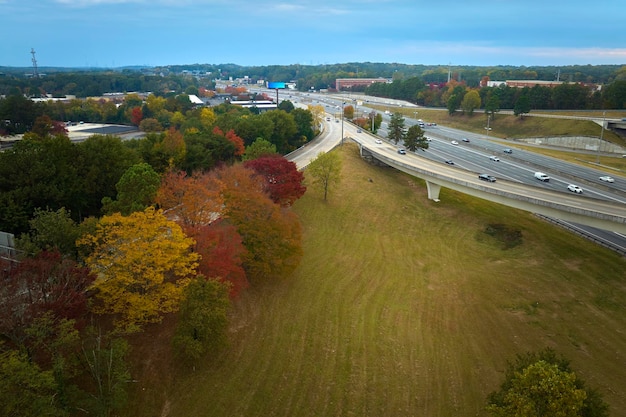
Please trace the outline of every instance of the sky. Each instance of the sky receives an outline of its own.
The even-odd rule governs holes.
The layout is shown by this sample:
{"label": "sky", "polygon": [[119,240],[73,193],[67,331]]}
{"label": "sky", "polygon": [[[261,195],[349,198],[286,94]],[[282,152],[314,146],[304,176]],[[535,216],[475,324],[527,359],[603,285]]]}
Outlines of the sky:
{"label": "sky", "polygon": [[35,51],[38,67],[104,67],[181,65],[188,64],[235,64],[247,66],[288,65],[292,64],[311,65],[368,62],[456,66],[545,66],[626,64],[626,0],[490,0],[233,0],[0,0],[0,66],[32,67],[31,49]]}

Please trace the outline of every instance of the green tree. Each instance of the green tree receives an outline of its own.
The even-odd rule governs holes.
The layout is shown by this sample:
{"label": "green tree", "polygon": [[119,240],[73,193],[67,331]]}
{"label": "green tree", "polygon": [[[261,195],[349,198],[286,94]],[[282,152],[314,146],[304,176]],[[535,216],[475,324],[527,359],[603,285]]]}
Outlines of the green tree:
{"label": "green tree", "polygon": [[18,248],[26,253],[31,257],[44,250],[49,250],[58,249],[62,254],[75,258],[76,254],[76,239],[80,236],[80,231],[78,226],[71,217],[69,212],[64,208],[60,208],[59,210],[53,211],[49,209],[36,209],[30,223],[31,230],[29,234],[22,235],[17,241]]}
{"label": "green tree", "polygon": [[418,149],[424,150],[429,148],[429,144],[424,135],[424,132],[419,125],[413,125],[408,129],[404,138],[404,146],[413,153]]}
{"label": "green tree", "polygon": [[520,116],[523,118],[524,114],[525,114],[529,113],[531,109],[530,104],[530,100],[528,96],[529,95],[523,94],[516,100],[513,111],[515,116]]}
{"label": "green tree", "polygon": [[393,140],[395,144],[397,144],[404,139],[405,133],[405,120],[401,112],[395,112],[391,117],[388,127],[388,133],[387,137],[391,140]]}
{"label": "green tree", "polygon": [[464,113],[472,115],[475,109],[479,108],[481,103],[481,99],[478,91],[474,90],[470,90],[465,94],[461,103],[461,107]]}
{"label": "green tree", "polygon": [[181,304],[178,324],[173,342],[179,353],[187,359],[195,361],[199,359],[208,352],[217,350],[226,343],[226,337],[228,321],[228,310],[230,306],[228,285],[214,279],[206,279],[202,277],[197,277],[185,289]]}
{"label": "green tree", "polygon": [[500,111],[500,100],[497,94],[490,94],[487,98],[487,100],[485,104],[485,112],[486,114],[491,116],[492,120],[494,120],[495,113]]}
{"label": "green tree", "polygon": [[127,215],[136,211],[142,211],[149,206],[153,204],[156,194],[161,182],[160,177],[148,163],[140,163],[132,166],[124,173],[116,185],[117,191],[117,199],[113,200],[108,197],[103,198],[103,212],[110,214],[117,212]]}
{"label": "green tree", "polygon": [[24,354],[13,350],[0,353],[0,414],[4,416],[19,417],[46,416],[65,416],[70,415],[61,410],[57,404],[56,391],[56,385],[52,371],[43,371]]}
{"label": "green tree", "polygon": [[321,153],[311,161],[307,167],[306,166],[305,176],[310,176],[313,185],[318,188],[321,189],[324,195],[325,202],[333,188],[338,185],[341,179],[341,161],[338,154],[334,152],[329,153]]}
{"label": "green tree", "polygon": [[496,417],[508,417],[513,416],[526,417],[555,416],[608,417],[608,406],[602,399],[601,395],[594,389],[588,388],[583,380],[578,377],[570,368],[569,361],[556,355],[553,350],[549,348],[539,352],[518,355],[515,362],[509,362],[505,374],[505,379],[499,390],[489,394],[487,410]]}
{"label": "green tree", "polygon": [[243,161],[252,160],[264,156],[278,154],[276,150],[276,146],[270,142],[262,138],[257,138],[251,145],[247,146],[245,151],[242,157]]}

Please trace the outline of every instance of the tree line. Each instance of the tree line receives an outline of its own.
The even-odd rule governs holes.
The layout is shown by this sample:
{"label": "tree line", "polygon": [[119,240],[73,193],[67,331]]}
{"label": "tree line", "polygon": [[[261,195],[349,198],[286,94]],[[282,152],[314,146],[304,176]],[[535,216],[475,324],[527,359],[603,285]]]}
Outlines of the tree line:
{"label": "tree line", "polygon": [[[302,257],[301,226],[290,206],[306,192],[303,174],[279,153],[304,144],[313,133],[311,112],[287,107],[261,114],[227,104],[211,109],[191,109],[173,112],[169,128],[148,133],[145,138],[125,141],[113,136],[95,135],[80,143],[71,143],[63,125],[46,114],[35,117],[32,127],[12,148],[0,152],[0,230],[16,234],[17,258],[1,260],[0,275],[5,283],[0,290],[0,402],[3,415],[76,415],[84,412],[109,417],[125,406],[133,370],[129,357],[129,335],[157,329],[164,317],[175,315],[176,328],[169,341],[178,361],[192,365],[209,353],[225,347],[230,302],[248,287],[290,275]],[[121,106],[136,123],[144,122],[143,111],[156,116],[161,109],[131,99]],[[299,123],[308,123],[307,129],[299,129]]]}

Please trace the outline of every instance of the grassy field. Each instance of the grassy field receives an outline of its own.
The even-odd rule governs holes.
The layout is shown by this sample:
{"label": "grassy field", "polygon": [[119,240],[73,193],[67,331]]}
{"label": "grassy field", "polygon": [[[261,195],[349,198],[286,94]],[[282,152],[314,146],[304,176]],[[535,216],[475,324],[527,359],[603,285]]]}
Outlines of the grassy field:
{"label": "grassy field", "polygon": [[[616,254],[545,223],[529,214],[442,189],[440,203],[427,201],[424,183],[393,170],[370,166],[361,160],[354,144],[339,149],[344,165],[341,187],[324,203],[319,192],[311,189],[293,208],[301,217],[304,229],[304,260],[294,275],[279,282],[245,293],[233,308],[229,348],[192,369],[180,369],[169,357],[165,334],[144,339],[143,372],[134,386],[128,416],[188,417],[193,416],[312,416],[484,416],[485,396],[500,385],[506,361],[518,353],[550,347],[565,355],[588,384],[599,389],[611,407],[612,416],[626,416],[626,260]],[[503,250],[503,239],[484,233],[490,224],[500,224],[522,235],[521,245]],[[146,380],[149,368],[157,368],[152,381]]]}

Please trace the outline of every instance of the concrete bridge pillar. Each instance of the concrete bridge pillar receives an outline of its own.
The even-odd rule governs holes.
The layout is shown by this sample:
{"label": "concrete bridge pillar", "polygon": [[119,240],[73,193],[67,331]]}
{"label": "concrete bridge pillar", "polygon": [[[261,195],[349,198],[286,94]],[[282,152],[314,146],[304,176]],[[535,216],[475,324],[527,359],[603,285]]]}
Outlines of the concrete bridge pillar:
{"label": "concrete bridge pillar", "polygon": [[439,195],[441,187],[439,184],[436,184],[429,181],[426,181],[427,188],[428,194],[428,199],[435,201],[435,202],[439,202]]}

